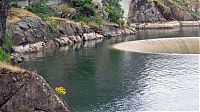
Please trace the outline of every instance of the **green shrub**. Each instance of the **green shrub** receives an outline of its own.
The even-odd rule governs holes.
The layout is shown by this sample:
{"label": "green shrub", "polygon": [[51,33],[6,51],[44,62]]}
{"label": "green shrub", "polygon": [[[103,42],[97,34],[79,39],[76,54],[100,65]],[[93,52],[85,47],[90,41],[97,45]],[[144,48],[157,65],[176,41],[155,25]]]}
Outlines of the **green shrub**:
{"label": "green shrub", "polygon": [[196,13],[192,12],[191,15],[192,17],[197,18],[200,16],[200,14],[198,13]]}
{"label": "green shrub", "polygon": [[7,62],[7,63],[10,62],[10,58],[9,54],[5,52],[2,48],[1,46],[0,48],[0,61]]}
{"label": "green shrub", "polygon": [[4,43],[2,47],[6,52],[11,52],[11,49],[14,44],[12,38],[13,33],[10,31],[9,30],[6,34],[4,41]]}
{"label": "green shrub", "polygon": [[55,14],[55,10],[54,10],[47,5],[47,0],[39,0],[39,1],[34,3],[27,7],[27,10],[33,13],[34,13],[43,19],[43,20],[54,15]]}
{"label": "green shrub", "polygon": [[45,22],[50,26],[52,27],[50,28],[57,29],[59,25],[59,22],[52,17],[49,17],[45,19]]}
{"label": "green shrub", "polygon": [[92,2],[92,0],[76,0],[74,6],[72,7],[76,8],[77,12],[78,14],[79,12],[79,15],[89,16],[87,17],[91,16],[94,16],[95,14],[95,6]]}
{"label": "green shrub", "polygon": [[0,61],[6,62],[10,62],[10,54],[9,54],[11,51],[13,44],[14,46],[12,39],[12,35],[14,34],[10,31],[6,32],[6,35],[5,36],[3,45],[0,47]]}
{"label": "green shrub", "polygon": [[103,17],[98,14],[95,15],[96,20],[99,25],[103,25],[107,23],[106,22],[103,18]]}
{"label": "green shrub", "polygon": [[76,22],[78,22],[82,24],[82,25],[86,25],[91,26],[98,27],[99,24],[98,23],[95,18],[91,18],[83,15],[79,16],[78,15],[74,15],[72,19]]}
{"label": "green shrub", "polygon": [[88,17],[83,15],[78,16],[77,14],[74,14],[72,18],[75,22],[83,22],[87,24],[92,20]]}
{"label": "green shrub", "polygon": [[176,2],[178,6],[179,5],[178,7],[183,10],[186,11],[190,11],[189,7],[188,6],[189,4],[184,0],[174,0],[175,4]]}
{"label": "green shrub", "polygon": [[110,21],[115,23],[119,24],[121,23],[119,23],[121,19],[123,19],[124,10],[122,8],[120,4],[120,1],[122,0],[104,0],[103,3],[103,7],[105,11],[109,14],[109,17]]}
{"label": "green shrub", "polygon": [[66,5],[68,4],[62,4],[57,7],[57,11],[64,13],[67,13],[69,9],[70,8]]}

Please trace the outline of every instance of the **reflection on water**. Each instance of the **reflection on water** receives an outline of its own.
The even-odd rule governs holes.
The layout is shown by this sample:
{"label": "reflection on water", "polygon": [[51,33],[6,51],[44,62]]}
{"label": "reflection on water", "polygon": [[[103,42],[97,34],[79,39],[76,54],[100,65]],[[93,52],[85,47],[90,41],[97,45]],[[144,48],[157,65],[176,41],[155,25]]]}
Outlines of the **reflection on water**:
{"label": "reflection on water", "polygon": [[[108,48],[108,45],[120,42],[132,40],[136,38],[141,38],[137,35],[125,38],[112,38],[108,40],[101,40],[101,42],[94,41],[88,44],[83,43],[61,49],[45,53],[44,57],[38,57],[30,56],[31,60],[21,63],[21,66],[31,70],[37,70],[50,84],[53,87],[61,85],[67,89],[67,94],[64,98],[67,102],[72,112],[99,112],[126,111],[126,112],[143,111],[198,111],[199,100],[198,102],[199,93],[198,90],[199,86],[198,82],[199,78],[199,55],[152,55],[135,53],[118,51],[113,50]],[[193,32],[188,29],[184,32],[188,32],[186,36],[200,36],[199,31]],[[151,33],[147,35],[146,33],[140,37],[153,38],[156,34],[155,38],[159,38],[158,34]],[[184,36],[179,34],[179,31],[173,34],[175,36]],[[160,34],[161,38],[164,35]]]}
{"label": "reflection on water", "polygon": [[[153,55],[155,56],[150,55],[142,56],[131,53],[125,53],[122,58],[120,63],[120,67],[117,74],[113,74],[113,80],[118,80],[114,77],[121,77],[121,79],[118,79],[119,83],[121,84],[122,88],[117,87],[124,96],[117,97],[110,102],[100,106],[100,108],[91,108],[87,111],[95,110],[94,111],[125,111],[145,111],[149,110],[154,111],[191,111],[198,110],[198,77],[199,72],[198,67],[199,62],[198,61],[198,56],[194,56],[191,62],[191,57],[179,56],[171,56]],[[191,65],[195,65],[192,68]],[[136,58],[138,59],[134,59],[133,56]]]}

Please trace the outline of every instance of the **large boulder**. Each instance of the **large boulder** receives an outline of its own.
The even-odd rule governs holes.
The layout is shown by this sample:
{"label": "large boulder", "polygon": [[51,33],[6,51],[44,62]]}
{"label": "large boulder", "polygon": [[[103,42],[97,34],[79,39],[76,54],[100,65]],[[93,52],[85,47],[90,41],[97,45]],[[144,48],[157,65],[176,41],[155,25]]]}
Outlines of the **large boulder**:
{"label": "large boulder", "polygon": [[69,111],[67,106],[65,102],[57,96],[53,90],[46,82],[42,77],[35,73],[20,69],[9,65],[3,64],[1,62],[0,73],[0,112],[67,112]]}
{"label": "large boulder", "polygon": [[9,29],[12,30],[13,34],[12,38],[14,43],[14,45],[24,45],[32,43],[37,43],[35,42],[41,41],[45,42],[51,38],[53,38],[57,35],[56,32],[51,29],[48,25],[43,22],[38,18],[30,17],[23,17],[22,16],[21,21],[18,22],[13,24]]}
{"label": "large boulder", "polygon": [[189,5],[187,6],[182,6],[184,5],[180,3],[175,1],[169,0],[157,1],[159,0],[132,0],[129,7],[129,18],[130,22],[135,23],[149,23],[158,22],[175,21],[173,20],[182,21],[190,21],[199,20],[198,11],[198,5],[192,6],[194,5],[190,5],[192,3],[188,3]]}
{"label": "large boulder", "polygon": [[38,52],[42,50],[42,49],[46,47],[46,43],[45,43],[41,41],[31,44],[24,45],[22,46],[23,45],[15,46],[12,47],[13,51],[13,52],[18,53],[29,53]]}
{"label": "large boulder", "polygon": [[152,22],[162,21],[162,22],[166,21],[166,20],[156,7],[154,3],[152,1],[146,0],[132,0],[129,7],[130,7],[129,10],[129,20],[132,22],[137,23]]}
{"label": "large boulder", "polygon": [[[180,7],[182,6],[179,6],[172,1],[170,0],[165,0],[164,3],[165,6],[170,8],[170,11],[174,18],[179,21],[190,21],[198,19],[198,17],[193,16],[193,13],[195,12],[186,11],[188,10],[182,10],[184,9]],[[190,10],[192,11],[191,8]]]}
{"label": "large boulder", "polygon": [[101,26],[100,29],[102,32],[101,34],[105,36],[106,37],[115,37],[123,35],[122,34],[122,32],[120,31],[122,31],[120,27],[118,25],[114,24],[106,24],[108,25]]}

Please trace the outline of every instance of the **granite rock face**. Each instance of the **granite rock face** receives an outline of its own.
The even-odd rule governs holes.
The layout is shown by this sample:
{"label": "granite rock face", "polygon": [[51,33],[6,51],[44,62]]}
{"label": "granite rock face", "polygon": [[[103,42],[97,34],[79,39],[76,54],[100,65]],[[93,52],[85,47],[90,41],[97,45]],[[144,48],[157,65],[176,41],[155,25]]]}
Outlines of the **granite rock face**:
{"label": "granite rock face", "polygon": [[[27,51],[33,52],[35,52],[35,50],[30,50],[27,45],[32,44],[36,45],[38,49],[39,47],[40,49],[41,45],[35,43],[39,43],[43,42],[42,46],[45,46],[46,43],[51,40],[55,40],[57,42],[64,37],[68,37],[68,39],[73,43],[82,42],[80,41],[92,40],[101,38],[103,37],[99,35],[102,35],[106,37],[110,37],[119,36],[126,32],[118,26],[116,25],[105,25],[98,28],[96,27],[91,27],[77,23],[64,19],[58,19],[60,18],[54,19],[58,22],[58,26],[56,29],[52,29],[50,26],[43,22],[38,18],[28,17],[23,17],[20,22],[14,24],[9,28],[13,33],[13,37],[12,37],[15,46],[22,46],[26,51],[22,51],[23,52],[27,52]],[[89,39],[84,39],[88,37],[84,36],[85,35],[92,34],[90,33],[95,33],[94,37],[89,37]],[[136,33],[135,32],[134,28],[131,33],[132,34]],[[14,47],[14,49],[16,48],[18,47]]]}
{"label": "granite rock face", "polygon": [[37,42],[33,44],[29,44],[22,46],[13,46],[13,48],[11,48],[15,51],[13,52],[20,53],[30,53],[39,51],[43,50],[41,49],[47,46],[46,45],[44,42],[38,41],[40,42]]}
{"label": "granite rock face", "polygon": [[0,111],[3,112],[67,112],[69,111],[67,106],[65,102],[60,99],[42,77],[35,73],[30,72],[26,71],[14,72],[1,68],[0,71]]}
{"label": "granite rock face", "polygon": [[166,21],[166,20],[156,7],[154,3],[152,1],[144,0],[132,0],[130,4],[129,11],[129,19],[131,22],[140,23],[149,22],[153,22],[162,21],[162,22]]}
{"label": "granite rock face", "polygon": [[[174,19],[180,21],[190,21],[199,19],[199,18],[192,15],[192,13],[195,13],[193,12],[186,11],[176,5],[173,1],[169,0],[165,0],[164,3],[164,5],[162,5],[164,8],[168,8],[169,10],[169,12]],[[156,5],[157,6],[159,5],[160,7],[161,5],[162,4],[158,2],[154,2]],[[159,11],[162,13],[167,9],[162,10],[164,11]],[[191,8],[190,10],[192,11]]]}
{"label": "granite rock face", "polygon": [[48,25],[45,23],[40,20],[42,19],[31,17],[22,17],[21,21],[18,22],[13,24],[9,29],[12,30],[13,34],[12,39],[14,43],[15,47],[14,45],[12,48],[13,53],[11,55],[11,59],[13,63],[19,62],[23,61],[23,54],[38,52],[42,51],[44,48],[48,48],[55,45],[60,46],[70,45],[83,41],[87,41],[91,40],[102,39],[106,37],[112,37],[124,35],[130,35],[136,33],[135,29],[130,30],[126,28],[122,29],[118,25],[112,24],[114,25],[104,25],[100,27],[93,27],[73,22],[69,20],[58,18],[54,18],[54,19],[58,24],[57,28],[52,28]]}
{"label": "granite rock face", "polygon": [[[135,23],[147,23],[160,22],[173,21],[177,20],[180,21],[194,21],[199,20],[198,11],[198,5],[193,6],[191,3],[188,3],[188,6],[181,6],[184,4],[178,3],[174,2],[176,1],[168,0],[164,0],[161,2],[157,0],[132,0],[130,5],[129,8],[129,18],[130,22]],[[187,9],[184,9],[184,7],[187,7]]]}
{"label": "granite rock face", "polygon": [[13,33],[13,37],[12,38],[15,45],[21,45],[32,44],[36,42],[41,41],[45,42],[52,38],[56,36],[56,32],[50,27],[46,24],[42,22],[39,18],[27,17],[23,17],[20,22],[14,24],[9,28],[11,29]]}

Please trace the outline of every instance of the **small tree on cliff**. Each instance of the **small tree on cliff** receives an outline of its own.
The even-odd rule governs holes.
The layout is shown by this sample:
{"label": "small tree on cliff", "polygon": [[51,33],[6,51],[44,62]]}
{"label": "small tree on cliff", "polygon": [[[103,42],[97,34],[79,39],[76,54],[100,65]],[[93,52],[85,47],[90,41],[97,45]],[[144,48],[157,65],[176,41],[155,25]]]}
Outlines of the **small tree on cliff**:
{"label": "small tree on cliff", "polygon": [[76,8],[77,12],[81,13],[80,14],[88,17],[96,15],[95,14],[95,6],[92,2],[92,0],[75,0],[74,3],[74,7]]}
{"label": "small tree on cliff", "polygon": [[109,15],[109,18],[111,22],[114,22],[120,24],[120,20],[123,19],[124,10],[122,9],[121,4],[120,5],[121,0],[104,0],[102,1],[104,9]]}
{"label": "small tree on cliff", "polygon": [[8,14],[9,6],[9,1],[11,0],[0,0],[0,46],[2,46],[3,45],[6,33],[6,22]]}

